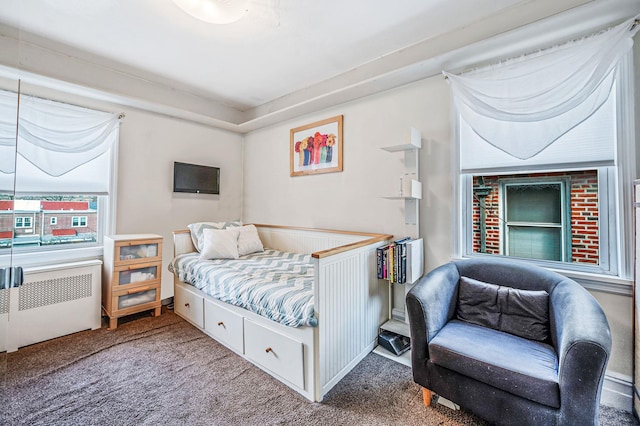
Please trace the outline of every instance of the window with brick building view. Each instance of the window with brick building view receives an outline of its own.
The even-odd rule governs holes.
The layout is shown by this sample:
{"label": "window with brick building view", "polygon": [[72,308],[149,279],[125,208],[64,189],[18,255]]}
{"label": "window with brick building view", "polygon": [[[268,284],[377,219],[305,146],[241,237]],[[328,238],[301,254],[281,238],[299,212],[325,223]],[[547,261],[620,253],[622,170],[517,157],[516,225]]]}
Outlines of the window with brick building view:
{"label": "window with brick building view", "polygon": [[21,247],[51,246],[68,245],[82,243],[95,243],[97,239],[98,219],[97,196],[86,195],[78,196],[45,196],[14,200],[8,195],[0,196],[0,250]]}
{"label": "window with brick building view", "polygon": [[[632,254],[633,201],[629,192],[636,174],[636,148],[634,136],[633,62],[630,50],[628,26],[620,25],[605,32],[465,71],[461,74],[445,73],[451,87],[455,118],[454,134],[456,139],[454,189],[457,206],[453,213],[457,225],[454,230],[453,247],[455,256],[460,258],[495,256],[520,260],[570,273],[631,277],[634,265]],[[557,61],[570,50],[574,56],[574,61]]]}
{"label": "window with brick building view", "polygon": [[585,171],[512,175],[473,176],[473,252],[511,256],[523,258],[548,260],[598,265],[600,252],[599,245],[598,176],[596,170]]}

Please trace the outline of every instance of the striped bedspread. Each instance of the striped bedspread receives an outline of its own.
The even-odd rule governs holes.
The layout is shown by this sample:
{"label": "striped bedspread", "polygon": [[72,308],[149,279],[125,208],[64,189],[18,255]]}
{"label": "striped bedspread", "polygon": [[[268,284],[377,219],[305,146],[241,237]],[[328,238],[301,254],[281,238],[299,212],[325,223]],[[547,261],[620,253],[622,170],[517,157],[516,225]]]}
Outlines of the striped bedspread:
{"label": "striped bedspread", "polygon": [[190,253],[177,256],[169,266],[169,270],[178,276],[179,280],[193,286],[219,300],[239,306],[265,317],[288,326],[317,326],[317,320],[314,314],[313,297],[313,284],[314,274],[310,255],[290,253],[267,249],[263,252],[250,254],[235,260],[212,260],[202,261],[198,259],[199,253]]}

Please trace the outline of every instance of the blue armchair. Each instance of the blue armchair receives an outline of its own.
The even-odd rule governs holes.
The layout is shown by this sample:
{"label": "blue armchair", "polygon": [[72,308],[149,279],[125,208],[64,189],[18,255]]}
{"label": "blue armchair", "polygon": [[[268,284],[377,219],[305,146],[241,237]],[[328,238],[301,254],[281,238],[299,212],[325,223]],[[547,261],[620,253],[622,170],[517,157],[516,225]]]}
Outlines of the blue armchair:
{"label": "blue armchair", "polygon": [[411,361],[414,381],[423,387],[425,404],[430,403],[432,392],[440,395],[494,424],[513,425],[597,425],[599,403],[604,376],[611,348],[611,337],[608,322],[599,304],[580,284],[559,274],[522,262],[500,259],[476,259],[451,262],[435,269],[420,279],[407,295],[406,301],[411,331]]}

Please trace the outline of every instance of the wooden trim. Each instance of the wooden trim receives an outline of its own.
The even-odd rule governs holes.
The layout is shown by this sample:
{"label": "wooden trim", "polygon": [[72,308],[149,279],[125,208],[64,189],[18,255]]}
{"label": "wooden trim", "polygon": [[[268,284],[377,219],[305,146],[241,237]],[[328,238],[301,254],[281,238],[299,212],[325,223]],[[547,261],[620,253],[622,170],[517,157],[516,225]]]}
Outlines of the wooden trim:
{"label": "wooden trim", "polygon": [[322,258],[363,247],[371,244],[379,242],[392,240],[393,236],[388,234],[377,234],[377,236],[364,240],[326,250],[315,252],[310,255],[314,258]]}
{"label": "wooden trim", "polygon": [[[265,228],[289,230],[294,230],[312,232],[331,233],[336,234],[360,236],[366,236],[371,238],[360,241],[312,253],[311,256],[318,259],[352,250],[375,243],[385,241],[389,241],[393,239],[393,235],[389,234],[369,233],[364,232],[346,231],[300,227],[279,225],[259,224],[252,224],[255,226],[261,228]],[[172,232],[173,235],[177,235],[191,232],[187,229],[185,230],[177,230]]]}

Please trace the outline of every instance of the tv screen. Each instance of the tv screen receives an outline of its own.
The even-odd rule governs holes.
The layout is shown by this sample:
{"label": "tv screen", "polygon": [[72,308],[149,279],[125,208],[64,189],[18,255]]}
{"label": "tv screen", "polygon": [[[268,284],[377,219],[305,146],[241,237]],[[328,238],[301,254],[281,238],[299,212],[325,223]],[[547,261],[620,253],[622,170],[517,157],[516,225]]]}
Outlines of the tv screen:
{"label": "tv screen", "polygon": [[216,167],[174,162],[174,192],[200,193],[207,194],[219,194],[220,169]]}

